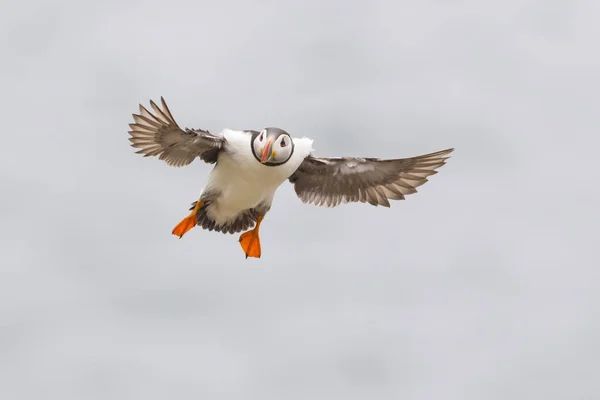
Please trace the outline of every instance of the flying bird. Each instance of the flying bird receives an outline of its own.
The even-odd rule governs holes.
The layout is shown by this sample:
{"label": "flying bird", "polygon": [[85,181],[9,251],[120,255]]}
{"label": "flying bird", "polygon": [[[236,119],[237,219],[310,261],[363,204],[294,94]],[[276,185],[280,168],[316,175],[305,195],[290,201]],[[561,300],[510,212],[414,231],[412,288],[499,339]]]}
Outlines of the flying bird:
{"label": "flying bird", "polygon": [[403,200],[405,196],[417,192],[416,188],[427,182],[427,177],[437,173],[437,169],[445,164],[453,148],[410,158],[387,159],[352,157],[313,157],[312,139],[304,137],[296,138],[278,127],[268,127],[259,131],[223,129],[218,135],[202,129],[180,128],[161,96],[161,107],[149,100],[154,113],[139,104],[139,114],[133,114],[134,123],[130,124],[129,141],[144,157],[156,156],[171,166],[180,167],[190,164],[197,158],[214,166],[208,177],[208,181],[198,200],[192,203],[191,213],[175,226],[171,233],[180,238],[196,225],[211,231],[233,234],[244,231],[238,240],[247,257],[261,257],[259,229],[265,215],[269,212],[276,190],[287,180],[294,185],[295,192],[302,202],[319,206],[334,207],[343,203],[360,202],[378,206],[390,207],[390,200]]}

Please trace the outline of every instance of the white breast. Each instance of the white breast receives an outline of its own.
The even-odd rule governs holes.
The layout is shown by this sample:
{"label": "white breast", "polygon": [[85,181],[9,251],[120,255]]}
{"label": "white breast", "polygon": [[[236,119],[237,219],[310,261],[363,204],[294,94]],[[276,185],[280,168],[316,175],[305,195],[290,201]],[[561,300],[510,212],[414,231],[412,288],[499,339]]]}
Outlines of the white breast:
{"label": "white breast", "polygon": [[211,171],[204,191],[216,190],[222,194],[207,207],[207,214],[218,224],[224,224],[232,220],[242,211],[255,207],[261,203],[270,204],[276,190],[299,166],[306,156],[312,152],[312,140],[307,138],[294,138],[294,152],[290,160],[280,166],[272,167],[263,165],[253,156],[251,148],[251,135],[243,132],[226,129],[223,134],[227,141],[227,151],[223,151],[219,156],[217,166]]}

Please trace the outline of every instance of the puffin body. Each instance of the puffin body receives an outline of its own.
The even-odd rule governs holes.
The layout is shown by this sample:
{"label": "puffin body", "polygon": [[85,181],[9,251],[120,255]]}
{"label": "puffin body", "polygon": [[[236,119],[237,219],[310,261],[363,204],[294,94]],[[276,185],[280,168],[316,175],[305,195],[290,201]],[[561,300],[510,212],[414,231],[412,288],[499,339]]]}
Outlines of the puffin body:
{"label": "puffin body", "polygon": [[225,129],[222,133],[229,146],[227,150],[219,154],[215,167],[209,175],[208,180],[200,199],[206,203],[205,211],[209,227],[214,220],[216,230],[224,232],[235,233],[248,227],[239,228],[233,224],[241,217],[253,215],[249,210],[255,210],[264,215],[270,210],[275,192],[295,171],[306,157],[312,152],[312,145],[313,141],[307,138],[293,138],[294,151],[289,160],[281,165],[266,165],[257,161],[251,151],[251,137],[259,132],[252,131],[238,131]]}
{"label": "puffin body", "polygon": [[257,131],[224,129],[219,135],[200,129],[180,128],[161,96],[161,107],[150,101],[154,114],[139,104],[139,114],[133,114],[134,123],[130,124],[130,143],[143,157],[154,156],[174,167],[183,167],[198,158],[214,166],[199,199],[192,204],[191,213],[173,228],[172,233],[180,238],[196,225],[211,231],[233,234],[246,230],[238,240],[247,257],[259,258],[261,254],[259,231],[261,222],[270,209],[276,190],[287,180],[293,184],[296,194],[302,202],[319,206],[335,207],[343,203],[360,202],[378,206],[390,207],[390,200],[403,200],[406,196],[417,192],[416,188],[427,182],[427,177],[437,173],[437,169],[445,164],[453,148],[410,158],[385,159],[356,157],[314,157],[311,138],[294,138],[280,128],[270,127]]}

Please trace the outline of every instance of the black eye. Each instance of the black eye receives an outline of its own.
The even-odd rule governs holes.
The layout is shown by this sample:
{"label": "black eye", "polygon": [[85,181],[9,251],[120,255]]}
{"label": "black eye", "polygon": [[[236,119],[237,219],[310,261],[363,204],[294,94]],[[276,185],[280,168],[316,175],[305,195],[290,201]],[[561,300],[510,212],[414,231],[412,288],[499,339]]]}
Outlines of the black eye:
{"label": "black eye", "polygon": [[264,133],[263,135],[262,133],[259,137],[259,141],[262,142],[263,140]]}
{"label": "black eye", "polygon": [[280,144],[281,147],[285,147],[287,144],[285,139],[283,138],[282,137]]}

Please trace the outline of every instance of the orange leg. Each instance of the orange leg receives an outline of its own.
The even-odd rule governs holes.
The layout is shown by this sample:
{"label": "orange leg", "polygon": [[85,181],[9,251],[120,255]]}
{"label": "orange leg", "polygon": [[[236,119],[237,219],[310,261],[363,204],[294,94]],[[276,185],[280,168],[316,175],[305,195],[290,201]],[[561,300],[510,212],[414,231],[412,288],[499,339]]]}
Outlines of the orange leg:
{"label": "orange leg", "polygon": [[183,235],[193,228],[197,223],[197,211],[202,207],[204,203],[199,199],[196,204],[191,213],[175,226],[171,233],[177,236],[181,239]]}
{"label": "orange leg", "polygon": [[239,239],[240,244],[246,254],[246,258],[251,257],[260,258],[261,254],[261,248],[259,234],[259,228],[264,216],[258,216],[256,224],[254,228],[242,234]]}

